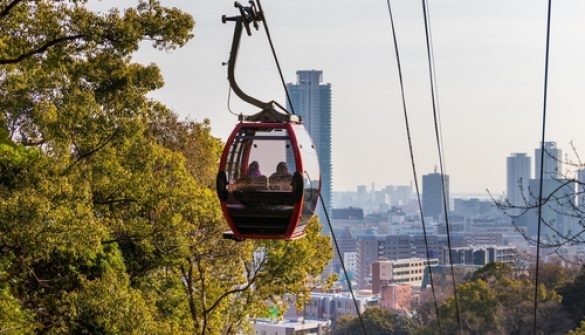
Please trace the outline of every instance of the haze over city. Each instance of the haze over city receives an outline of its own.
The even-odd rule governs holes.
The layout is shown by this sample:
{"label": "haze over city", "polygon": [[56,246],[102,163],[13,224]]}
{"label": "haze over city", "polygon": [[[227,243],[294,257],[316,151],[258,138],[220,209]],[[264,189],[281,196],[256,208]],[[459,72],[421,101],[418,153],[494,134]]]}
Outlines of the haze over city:
{"label": "haze over city", "polygon": [[[452,193],[485,193],[486,189],[499,194],[505,189],[505,159],[511,152],[525,152],[532,156],[539,142],[542,117],[546,1],[457,1],[447,3],[429,2],[447,172],[451,177]],[[315,69],[323,71],[323,82],[332,84],[333,144],[333,190],[354,190],[358,184],[407,184],[412,181],[392,39],[385,1],[348,2],[299,0],[295,1],[265,1],[263,5],[279,59],[287,82],[294,82],[296,69]],[[141,62],[156,62],[161,68],[167,84],[153,95],[183,116],[196,120],[210,119],[215,136],[225,139],[236,122],[236,117],[228,113],[226,69],[221,63],[227,61],[234,26],[221,24],[221,15],[233,13],[233,0],[214,1],[162,1],[165,5],[176,6],[191,13],[196,18],[195,37],[184,48],[163,54],[145,47],[135,58]],[[585,148],[585,135],[580,129],[585,98],[582,93],[585,88],[585,45],[576,42],[585,38],[585,23],[579,14],[585,11],[585,2],[565,1],[553,4],[552,20],[547,140],[556,141],[565,152],[570,152],[569,142],[573,141],[578,150]],[[406,97],[411,119],[417,168],[420,174],[431,172],[438,163],[433,130],[422,9],[419,2],[392,1],[406,87]],[[243,37],[237,71],[238,79],[245,90],[264,100],[276,100],[284,104],[285,96],[263,30]],[[232,95],[231,108],[235,113],[254,113],[252,109]],[[98,8],[109,9],[114,3],[104,1],[93,4]]]}

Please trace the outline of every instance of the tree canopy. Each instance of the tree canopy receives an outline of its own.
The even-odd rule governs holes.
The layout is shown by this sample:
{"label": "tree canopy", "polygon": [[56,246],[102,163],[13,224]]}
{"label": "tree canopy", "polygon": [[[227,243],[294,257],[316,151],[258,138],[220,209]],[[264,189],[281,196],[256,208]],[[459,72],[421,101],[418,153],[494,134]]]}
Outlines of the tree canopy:
{"label": "tree canopy", "polygon": [[354,317],[346,316],[342,317],[337,321],[331,335],[354,334],[360,334],[364,333],[364,328],[366,334],[379,335],[405,335],[413,333],[414,327],[412,320],[406,316],[401,316],[384,309],[378,308],[369,308],[362,314],[363,328],[358,317]]}
{"label": "tree canopy", "polygon": [[[525,276],[517,276],[511,266],[501,263],[490,263],[475,271],[470,278],[457,286],[458,299],[461,323],[461,330],[457,322],[457,311],[453,295],[439,306],[440,321],[444,332],[450,334],[532,334],[534,299],[534,283]],[[548,289],[540,283],[538,290],[538,334],[565,334],[572,326],[567,314],[560,305],[561,297],[554,289]],[[437,324],[432,310],[421,309],[428,315],[422,315],[421,319],[423,323],[417,331],[422,334],[431,334],[435,332]]]}
{"label": "tree canopy", "polygon": [[221,143],[211,135],[209,122],[182,121],[162,104],[149,98],[147,93],[162,86],[163,81],[157,66],[132,63],[132,55],[143,41],[150,41],[155,48],[168,50],[183,46],[191,38],[195,20],[179,9],[162,6],[158,1],[139,1],[135,7],[98,13],[89,10],[85,1],[11,0],[0,5],[0,334],[44,333],[115,334],[133,333],[150,334],[233,334],[246,327],[250,317],[267,314],[269,305],[280,304],[283,293],[298,294],[302,302],[331,256],[328,238],[319,234],[320,226],[316,220],[312,222],[305,239],[290,242],[252,241],[237,243],[220,238],[227,226],[223,220],[212,186]]}

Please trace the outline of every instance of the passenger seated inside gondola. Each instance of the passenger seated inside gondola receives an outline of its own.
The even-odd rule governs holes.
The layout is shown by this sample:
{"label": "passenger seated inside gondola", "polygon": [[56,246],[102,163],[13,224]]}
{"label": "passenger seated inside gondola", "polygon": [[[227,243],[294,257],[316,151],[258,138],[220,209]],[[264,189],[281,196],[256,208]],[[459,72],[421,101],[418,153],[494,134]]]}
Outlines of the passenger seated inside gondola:
{"label": "passenger seated inside gondola", "polygon": [[237,180],[236,187],[237,190],[267,190],[267,177],[261,174],[259,165],[257,161],[254,161],[249,164],[246,176]]}
{"label": "passenger seated inside gondola", "polygon": [[269,184],[270,190],[280,191],[284,191],[288,192],[292,191],[292,176],[288,170],[286,162],[282,161],[277,164],[276,168],[276,172],[271,175],[268,180]]}

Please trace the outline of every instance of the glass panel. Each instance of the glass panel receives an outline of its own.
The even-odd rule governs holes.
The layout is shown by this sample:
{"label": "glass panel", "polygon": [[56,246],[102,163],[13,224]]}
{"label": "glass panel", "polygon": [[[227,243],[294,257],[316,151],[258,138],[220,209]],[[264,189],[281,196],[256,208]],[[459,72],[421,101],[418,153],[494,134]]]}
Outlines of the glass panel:
{"label": "glass panel", "polygon": [[[274,177],[285,177],[292,174],[296,171],[293,151],[288,134],[286,129],[249,129],[243,129],[236,136],[233,144],[228,155],[228,160],[226,168],[227,178],[231,185],[241,179],[249,178]],[[279,183],[275,182],[274,187],[280,187]]]}
{"label": "glass panel", "polygon": [[304,126],[300,125],[294,125],[295,132],[301,154],[303,166],[303,173],[305,193],[304,206],[302,215],[305,219],[312,215],[317,204],[320,181],[320,172],[317,154],[313,141]]}

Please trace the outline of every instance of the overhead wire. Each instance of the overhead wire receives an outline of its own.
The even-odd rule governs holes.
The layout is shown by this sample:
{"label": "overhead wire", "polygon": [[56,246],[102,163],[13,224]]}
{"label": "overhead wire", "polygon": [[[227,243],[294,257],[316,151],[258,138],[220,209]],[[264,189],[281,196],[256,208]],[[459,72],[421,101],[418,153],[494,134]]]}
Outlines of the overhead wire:
{"label": "overhead wire", "polygon": [[[435,92],[434,96],[435,102],[436,100],[437,119],[439,131],[439,135],[441,148],[441,152],[445,171],[447,171],[447,166],[445,158],[445,152],[443,144],[444,142],[442,127],[441,118],[441,113],[439,99],[440,95],[439,93],[439,89],[436,78],[437,78],[436,72],[435,59],[435,55],[434,51],[432,29],[428,29],[428,34],[430,57],[432,72],[435,79],[432,83]],[[428,3],[427,2],[426,14],[429,22],[431,22],[431,13],[428,7]]]}
{"label": "overhead wire", "polygon": [[536,334],[537,330],[538,289],[539,281],[540,244],[542,219],[542,209],[544,169],[544,162],[546,130],[547,101],[548,97],[548,83],[549,65],[550,43],[551,18],[552,0],[548,0],[548,4],[546,33],[545,52],[545,63],[543,97],[543,105],[541,139],[541,149],[540,166],[539,187],[538,208],[537,237],[537,243],[535,273],[534,303],[533,318],[533,334]]}
{"label": "overhead wire", "polygon": [[445,172],[443,160],[443,154],[441,138],[441,132],[439,129],[438,112],[435,88],[436,77],[434,71],[434,63],[431,50],[430,37],[430,32],[431,28],[429,22],[427,0],[422,0],[422,4],[425,32],[429,74],[434,125],[435,132],[435,136],[439,158],[439,162],[441,177],[442,199],[446,230],[447,235],[448,255],[452,279],[452,283],[455,306],[456,311],[457,323],[460,331],[462,327],[457,289],[455,279],[452,251],[451,237],[449,223],[447,192],[445,182]]}
{"label": "overhead wire", "polygon": [[290,108],[292,115],[296,115],[294,108],[283,74],[275,49],[269,30],[267,21],[266,17],[262,8],[261,1],[257,0],[258,8],[262,18],[261,22],[262,21],[273,56],[279,73],[280,77]]}
{"label": "overhead wire", "polygon": [[350,279],[347,273],[342,255],[335,235],[334,230],[329,217],[328,211],[326,207],[322,196],[319,193],[319,198],[327,221],[330,229],[335,248],[337,252],[345,278],[348,284],[349,290],[359,319],[363,334],[366,335],[367,333],[363,319],[355,296],[352,287]]}
{"label": "overhead wire", "polygon": [[[342,255],[330,220],[327,207],[326,207],[322,196],[319,193],[319,198],[321,202],[325,216],[329,226],[334,244],[341,263],[342,269],[349,288],[350,292],[360,323],[364,335],[367,335],[367,333],[358,303],[352,288],[351,282],[343,261],[343,255]],[[288,88],[284,79],[283,73],[272,40],[269,30],[266,17],[262,8],[260,0],[256,0],[258,7],[266,33],[271,49],[281,80],[292,114],[296,116]]]}
{"label": "overhead wire", "polygon": [[407,135],[408,145],[410,156],[413,176],[419,209],[423,231],[426,254],[427,265],[430,281],[437,323],[440,334],[443,334],[443,330],[441,325],[439,312],[431,266],[428,240],[427,235],[426,225],[424,217],[416,167],[413,148],[408,115],[406,102],[403,76],[396,33],[390,0],[386,0],[388,11],[392,34],[398,72],[401,94],[402,104]]}

